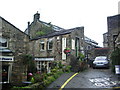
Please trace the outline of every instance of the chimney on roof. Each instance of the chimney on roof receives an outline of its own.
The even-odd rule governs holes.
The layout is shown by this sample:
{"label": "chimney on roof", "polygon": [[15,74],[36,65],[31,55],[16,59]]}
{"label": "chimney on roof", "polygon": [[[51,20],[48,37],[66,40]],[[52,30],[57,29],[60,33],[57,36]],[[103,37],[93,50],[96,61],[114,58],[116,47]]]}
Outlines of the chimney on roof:
{"label": "chimney on roof", "polygon": [[40,15],[38,12],[38,10],[36,14],[34,14],[34,21],[36,22],[38,19],[39,21]]}
{"label": "chimney on roof", "polygon": [[30,22],[28,22],[28,35],[30,35]]}

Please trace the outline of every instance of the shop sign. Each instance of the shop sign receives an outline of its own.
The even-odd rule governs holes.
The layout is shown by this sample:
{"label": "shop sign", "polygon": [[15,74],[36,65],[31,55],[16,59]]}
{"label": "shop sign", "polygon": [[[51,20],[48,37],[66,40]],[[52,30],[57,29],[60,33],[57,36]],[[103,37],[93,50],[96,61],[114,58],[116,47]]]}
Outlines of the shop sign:
{"label": "shop sign", "polygon": [[36,61],[54,61],[54,58],[35,58]]}
{"label": "shop sign", "polygon": [[11,56],[0,56],[0,61],[13,61],[15,59]]}

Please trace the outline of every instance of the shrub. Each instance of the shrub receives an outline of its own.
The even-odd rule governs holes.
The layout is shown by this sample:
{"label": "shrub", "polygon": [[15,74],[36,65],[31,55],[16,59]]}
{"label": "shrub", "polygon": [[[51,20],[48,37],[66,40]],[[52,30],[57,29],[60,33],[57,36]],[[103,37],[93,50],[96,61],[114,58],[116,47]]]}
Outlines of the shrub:
{"label": "shrub", "polygon": [[58,66],[60,69],[63,68],[63,64],[60,62],[58,62]]}
{"label": "shrub", "polygon": [[43,80],[47,79],[48,75],[45,73],[41,74],[43,75]]}
{"label": "shrub", "polygon": [[42,81],[44,82],[44,86],[48,86],[50,83],[50,81],[46,80]]}
{"label": "shrub", "polygon": [[82,61],[86,58],[85,57],[82,53],[79,53],[79,60]]}
{"label": "shrub", "polygon": [[71,70],[71,66],[69,64],[68,66],[64,66],[63,71],[66,72],[71,72],[70,68]]}
{"label": "shrub", "polygon": [[112,71],[115,72],[115,65],[120,65],[120,49],[118,48],[116,48],[112,53],[110,59],[111,57],[112,63],[111,62],[112,65]]}
{"label": "shrub", "polygon": [[51,73],[47,73],[47,76],[50,76],[54,74],[55,73],[49,72]]}
{"label": "shrub", "polygon": [[87,65],[86,61],[80,61],[80,63],[79,61],[80,65],[79,68],[80,66],[80,71],[85,71],[83,70],[87,69]]}
{"label": "shrub", "polygon": [[53,77],[56,79],[59,77],[59,73],[56,73],[56,75],[55,73]]}
{"label": "shrub", "polygon": [[46,79],[51,82],[55,81],[55,78],[52,76],[50,76]]}
{"label": "shrub", "polygon": [[43,75],[41,74],[34,74],[33,79],[34,77],[34,83],[43,81]]}
{"label": "shrub", "polygon": [[57,66],[57,62],[55,61],[51,63],[51,69],[53,69]]}
{"label": "shrub", "polygon": [[58,71],[59,70],[55,68],[50,71],[54,73]]}

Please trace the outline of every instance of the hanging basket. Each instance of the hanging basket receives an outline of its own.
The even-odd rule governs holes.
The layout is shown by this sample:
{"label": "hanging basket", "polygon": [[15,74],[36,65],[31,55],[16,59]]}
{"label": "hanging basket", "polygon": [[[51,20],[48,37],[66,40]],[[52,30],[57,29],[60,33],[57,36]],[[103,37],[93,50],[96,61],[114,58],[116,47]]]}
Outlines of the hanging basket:
{"label": "hanging basket", "polygon": [[71,52],[70,49],[64,49],[64,53],[67,54],[69,54]]}

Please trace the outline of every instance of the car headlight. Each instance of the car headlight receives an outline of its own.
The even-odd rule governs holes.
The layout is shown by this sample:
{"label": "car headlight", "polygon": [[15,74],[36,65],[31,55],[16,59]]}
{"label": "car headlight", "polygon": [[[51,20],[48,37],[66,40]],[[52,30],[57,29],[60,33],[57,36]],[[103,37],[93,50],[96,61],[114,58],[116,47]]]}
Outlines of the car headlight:
{"label": "car headlight", "polygon": [[96,64],[96,62],[93,62],[93,64]]}
{"label": "car headlight", "polygon": [[108,62],[104,62],[104,64],[108,64]]}

